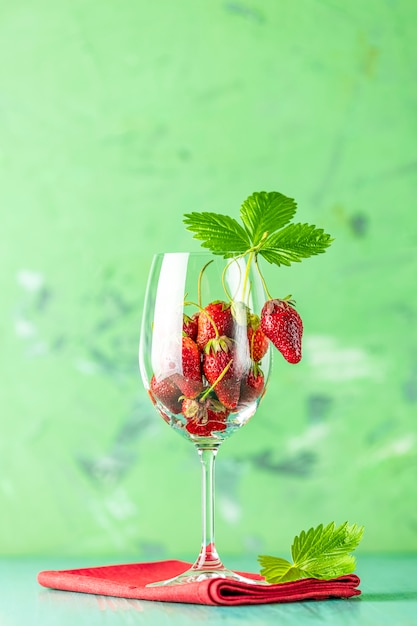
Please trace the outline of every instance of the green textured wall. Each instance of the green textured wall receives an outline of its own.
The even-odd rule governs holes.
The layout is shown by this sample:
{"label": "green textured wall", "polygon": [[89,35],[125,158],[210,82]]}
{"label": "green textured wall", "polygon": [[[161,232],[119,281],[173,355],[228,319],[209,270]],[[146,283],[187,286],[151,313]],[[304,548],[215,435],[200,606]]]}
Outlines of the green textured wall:
{"label": "green textured wall", "polygon": [[199,249],[181,223],[184,211],[213,210],[237,215],[241,201],[254,190],[276,190],[297,199],[299,220],[318,224],[334,235],[336,241],[327,253],[290,268],[265,272],[278,297],[293,293],[306,326],[304,360],[294,367],[277,358],[268,394],[255,419],[221,448],[218,460],[217,542],[222,553],[286,550],[295,532],[320,522],[347,520],[367,525],[363,550],[417,550],[417,283],[415,198],[417,162],[416,3],[411,0],[280,0],[214,0],[146,1],[21,0],[0,4],[0,101],[1,323],[0,553],[7,554],[41,553],[139,555],[151,558],[197,552],[200,536],[198,458],[192,446],[169,430],[153,409],[142,388],[137,365],[137,341],[146,276],[153,252]]}

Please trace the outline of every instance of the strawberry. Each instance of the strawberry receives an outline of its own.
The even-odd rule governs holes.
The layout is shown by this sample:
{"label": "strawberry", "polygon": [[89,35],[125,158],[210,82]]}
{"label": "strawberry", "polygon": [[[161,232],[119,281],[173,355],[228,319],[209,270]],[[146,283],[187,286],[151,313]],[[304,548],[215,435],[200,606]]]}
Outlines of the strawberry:
{"label": "strawberry", "polygon": [[199,312],[195,312],[191,317],[186,314],[183,315],[183,333],[187,336],[191,338],[192,340],[196,341],[198,329],[198,322]]}
{"label": "strawberry", "polygon": [[203,372],[208,382],[213,388],[218,398],[226,408],[232,410],[236,408],[239,399],[240,391],[240,378],[234,364],[234,355],[231,346],[231,340],[226,337],[222,337],[210,340],[206,346],[203,357]]}
{"label": "strawberry", "polygon": [[241,390],[239,402],[239,407],[240,409],[242,404],[248,404],[254,401],[263,394],[265,386],[264,376],[262,371],[256,362],[254,366],[250,371],[245,379],[241,382]]}
{"label": "strawberry", "polygon": [[298,363],[301,358],[301,344],[303,329],[302,321],[298,313],[295,309],[293,301],[287,300],[273,299],[266,302],[262,308],[261,317],[261,328],[264,333],[281,353],[288,362],[293,363]]}
{"label": "strawberry", "polygon": [[199,401],[195,399],[184,399],[182,406],[182,413],[187,419],[186,429],[190,434],[207,437],[211,435],[213,431],[224,431],[227,427],[227,418],[230,411],[219,402],[209,397],[208,399]]}
{"label": "strawberry", "polygon": [[249,345],[251,359],[256,362],[260,361],[267,352],[269,345],[269,339],[264,333],[260,326],[260,321],[258,316],[254,314],[250,316],[250,321],[247,330]]}
{"label": "strawberry", "polygon": [[184,395],[189,398],[194,398],[202,391],[203,387],[201,364],[201,354],[197,345],[189,336],[182,336],[182,374],[175,374],[171,377]]}
{"label": "strawberry", "polygon": [[154,404],[156,403],[156,399],[172,413],[177,414],[181,412],[181,402],[179,399],[181,395],[181,391],[174,381],[172,376],[163,379],[159,381],[156,380],[155,376],[152,376],[149,393]]}
{"label": "strawberry", "polygon": [[231,336],[233,328],[233,318],[230,304],[222,301],[214,301],[201,310],[198,317],[198,332],[196,341],[200,349],[204,349],[209,340],[223,335],[229,337]]}

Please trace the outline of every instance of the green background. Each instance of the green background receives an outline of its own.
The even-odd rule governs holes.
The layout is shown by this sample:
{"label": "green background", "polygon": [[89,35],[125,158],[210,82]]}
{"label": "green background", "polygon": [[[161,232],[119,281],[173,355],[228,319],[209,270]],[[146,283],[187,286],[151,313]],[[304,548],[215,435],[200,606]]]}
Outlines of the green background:
{"label": "green background", "polygon": [[276,357],[269,391],[254,420],[221,447],[217,465],[217,540],[221,554],[270,552],[285,555],[295,533],[321,522],[349,520],[367,526],[362,551],[417,551],[417,334],[415,189],[417,176],[416,3],[411,0],[238,0],[120,1],[74,0],[21,0],[0,3],[0,70],[1,354],[0,377],[0,554],[127,555],[152,559],[198,553],[200,538],[200,472],[195,448],[169,430],[152,408],[138,375],[137,348],[144,288],[153,252],[200,249],[182,224],[182,214],[193,210],[218,211],[237,216],[241,202],[255,190],[279,191],[298,200],[297,221],[315,223],[336,237],[328,253],[284,269],[265,267],[269,285],[278,298],[292,293],[305,324],[304,360],[295,367]]}

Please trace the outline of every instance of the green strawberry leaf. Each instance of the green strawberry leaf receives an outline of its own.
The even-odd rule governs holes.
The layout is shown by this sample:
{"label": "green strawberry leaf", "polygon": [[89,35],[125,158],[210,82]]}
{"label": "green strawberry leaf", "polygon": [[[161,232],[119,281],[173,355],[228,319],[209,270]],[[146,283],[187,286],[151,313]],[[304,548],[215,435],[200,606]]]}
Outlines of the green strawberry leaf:
{"label": "green strawberry leaf", "polygon": [[314,578],[331,578],[352,572],[355,566],[355,559],[350,553],[357,547],[363,535],[364,528],[354,524],[350,525],[346,522],[337,528],[333,522],[324,527],[320,524],[316,529],[311,528],[306,534],[303,530],[294,540],[292,548],[292,557],[299,568],[309,572]]}
{"label": "green strawberry leaf", "polygon": [[293,262],[300,262],[303,258],[307,258],[324,252],[330,245],[333,240],[330,235],[314,225],[297,223],[292,223],[266,238],[259,252],[269,263],[273,263],[277,265],[289,265]]}
{"label": "green strawberry leaf", "polygon": [[320,579],[330,579],[354,572],[356,563],[351,553],[359,544],[363,535],[364,528],[355,524],[349,525],[347,521],[338,527],[333,522],[324,527],[321,523],[317,528],[310,528],[307,532],[303,531],[294,539],[291,551],[294,563],[273,556],[261,555],[257,558],[262,568],[260,572],[270,583],[284,582],[308,577]]}
{"label": "green strawberry leaf", "polygon": [[267,582],[272,584],[297,580],[304,577],[304,573],[287,560],[281,558],[270,556],[261,555],[257,558],[261,566],[261,574],[266,578]]}
{"label": "green strawberry leaf", "polygon": [[227,215],[209,212],[193,212],[184,215],[184,225],[192,232],[195,239],[200,240],[203,248],[207,248],[214,254],[229,258],[248,255],[248,266],[254,259],[267,293],[268,291],[257,260],[260,255],[273,265],[287,265],[324,252],[333,240],[330,235],[314,225],[297,223],[289,223],[296,211],[297,206],[294,200],[278,192],[262,192],[255,192],[243,202],[240,211],[242,223]]}
{"label": "green strawberry leaf", "polygon": [[195,233],[194,238],[202,241],[202,247],[210,249],[212,253],[224,256],[226,258],[245,253],[250,248],[251,244],[249,237],[244,228],[233,218],[229,216],[215,213],[203,212],[194,212],[184,215],[184,222],[188,230]]}
{"label": "green strawberry leaf", "polygon": [[261,241],[264,234],[270,234],[283,227],[288,223],[295,214],[297,206],[294,200],[278,192],[266,192],[255,192],[244,201],[240,210],[240,215],[253,246],[257,246]]}

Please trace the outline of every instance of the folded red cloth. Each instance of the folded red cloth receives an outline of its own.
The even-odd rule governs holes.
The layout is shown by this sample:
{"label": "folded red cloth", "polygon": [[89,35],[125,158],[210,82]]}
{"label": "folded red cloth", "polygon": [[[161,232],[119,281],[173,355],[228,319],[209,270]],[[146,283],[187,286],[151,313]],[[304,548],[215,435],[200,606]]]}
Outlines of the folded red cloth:
{"label": "folded red cloth", "polygon": [[[38,574],[38,581],[42,586],[61,590],[136,599],[214,605],[235,605],[291,602],[305,600],[320,600],[332,598],[347,598],[361,594],[357,587],[361,580],[355,575],[351,574],[330,580],[304,579],[292,582],[269,585],[257,585],[219,578],[209,579],[201,582],[170,586],[146,587],[149,583],[171,578],[187,570],[192,564],[176,560],[107,566],[80,569],[43,571]],[[247,577],[256,580],[263,580],[259,574],[241,573]]]}

